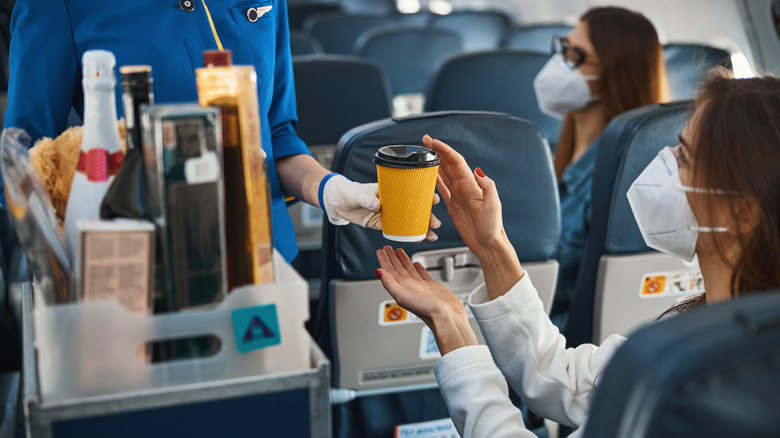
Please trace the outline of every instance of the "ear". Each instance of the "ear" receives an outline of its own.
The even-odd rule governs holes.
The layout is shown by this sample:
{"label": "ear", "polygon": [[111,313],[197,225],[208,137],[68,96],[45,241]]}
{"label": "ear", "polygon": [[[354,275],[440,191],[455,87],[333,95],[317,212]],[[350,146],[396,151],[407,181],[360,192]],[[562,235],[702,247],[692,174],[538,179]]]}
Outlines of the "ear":
{"label": "ear", "polygon": [[757,200],[751,196],[745,196],[733,201],[734,210],[735,228],[740,235],[744,235],[753,231],[759,224],[761,220],[761,209]]}

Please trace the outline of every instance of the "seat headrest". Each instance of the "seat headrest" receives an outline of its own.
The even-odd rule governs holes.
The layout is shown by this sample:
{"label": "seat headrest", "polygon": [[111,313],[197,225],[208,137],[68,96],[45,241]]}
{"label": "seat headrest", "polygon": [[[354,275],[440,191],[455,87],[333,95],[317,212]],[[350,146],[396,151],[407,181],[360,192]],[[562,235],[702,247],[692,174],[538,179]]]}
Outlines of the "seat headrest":
{"label": "seat headrest", "polygon": [[554,35],[567,36],[574,27],[562,23],[560,24],[544,24],[516,27],[507,31],[502,41],[502,47],[513,49],[530,51],[550,56],[552,49],[552,40]]}
{"label": "seat headrest", "polygon": [[[332,169],[357,182],[377,182],[376,169],[373,158],[379,147],[392,144],[421,145],[423,135],[428,134],[449,144],[464,156],[472,167],[481,167],[488,176],[495,180],[502,203],[505,230],[522,261],[542,261],[554,258],[560,232],[560,216],[556,184],[548,146],[539,130],[529,122],[505,114],[481,112],[438,112],[403,118],[382,120],[353,129],[343,136],[336,151]],[[465,246],[448,216],[443,202],[434,207],[434,213],[443,223],[438,231],[439,241],[414,244],[400,244],[386,240],[379,231],[364,229],[356,225],[336,227],[326,223],[324,247],[326,263],[332,264],[330,278],[359,279],[375,278],[376,260],[375,251],[385,245],[404,248],[410,255],[419,251]]]}
{"label": "seat headrest", "polygon": [[539,108],[533,86],[534,78],[551,57],[548,55],[525,51],[504,49],[504,50],[468,53],[452,57],[443,63],[432,79],[426,94],[426,111],[457,110],[472,110],[502,112],[530,121],[540,128],[545,136],[552,145],[557,144],[562,121],[542,113]]}
{"label": "seat headrest", "polygon": [[394,95],[424,92],[430,77],[438,66],[444,59],[462,52],[463,43],[459,35],[448,30],[418,27],[400,27],[396,28],[382,28],[368,31],[361,35],[356,44],[356,53],[378,64],[386,75],[391,85],[391,90]]}
{"label": "seat headrest", "polygon": [[371,62],[358,57],[338,55],[296,56],[293,62],[298,120],[296,130],[301,139],[310,145],[336,144],[343,133],[354,127],[372,121],[391,117],[389,86],[381,70]]}
{"label": "seat headrest", "polygon": [[697,88],[706,78],[709,70],[716,66],[731,68],[730,54],[726,51],[711,47],[693,44],[668,44],[663,47],[663,52],[670,89],[671,99],[690,99],[694,97]]}
{"label": "seat headrest", "polygon": [[676,146],[679,142],[678,137],[688,120],[690,112],[689,102],[653,105],[627,112],[613,119],[603,133],[600,140],[595,173],[606,171],[602,158],[613,161],[616,157],[619,161],[613,185],[597,186],[594,178],[593,194],[594,198],[600,193],[611,194],[605,244],[606,254],[624,254],[650,251],[641,235],[628,202],[626,194],[631,184],[664,146]]}
{"label": "seat headrest", "polygon": [[655,437],[670,438],[696,436],[719,437],[776,437],[780,428],[780,377],[780,292],[765,292],[693,310],[658,322],[635,332],[615,354],[599,379],[584,437],[650,438]]}

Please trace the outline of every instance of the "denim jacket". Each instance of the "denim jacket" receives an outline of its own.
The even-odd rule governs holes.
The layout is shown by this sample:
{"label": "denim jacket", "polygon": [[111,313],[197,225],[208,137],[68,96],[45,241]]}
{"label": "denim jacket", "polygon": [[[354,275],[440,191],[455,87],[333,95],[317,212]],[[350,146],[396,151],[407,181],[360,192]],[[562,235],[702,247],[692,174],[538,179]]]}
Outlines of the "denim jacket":
{"label": "denim jacket", "polygon": [[591,197],[592,175],[597,153],[598,139],[588,149],[578,160],[570,165],[564,172],[558,184],[562,219],[561,238],[558,245],[557,258],[559,265],[558,279],[552,312],[553,320],[562,330],[565,326],[566,318],[571,300],[590,224],[591,212]]}

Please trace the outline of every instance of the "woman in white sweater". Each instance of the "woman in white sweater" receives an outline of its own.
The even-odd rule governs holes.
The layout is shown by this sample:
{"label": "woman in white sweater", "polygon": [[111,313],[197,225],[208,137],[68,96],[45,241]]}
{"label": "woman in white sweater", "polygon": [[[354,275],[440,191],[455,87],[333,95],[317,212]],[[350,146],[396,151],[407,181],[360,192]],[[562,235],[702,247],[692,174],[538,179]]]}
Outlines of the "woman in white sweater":
{"label": "woman in white sweater", "polygon": [[[572,349],[565,348],[565,340],[545,314],[530,279],[521,266],[503,228],[500,202],[493,181],[478,168],[472,172],[463,158],[449,146],[426,135],[424,143],[439,153],[442,160],[437,188],[462,239],[480,259],[486,282],[471,294],[468,301],[488,344],[479,346],[462,304],[446,287],[432,280],[421,264],[413,264],[403,251],[386,247],[376,252],[381,268],[376,271],[384,286],[399,304],[419,316],[431,328],[443,357],[436,363],[435,372],[453,421],[462,437],[533,437],[507,396],[505,377],[532,411],[559,423],[577,427],[584,424],[599,376],[623,338],[614,334],[598,346],[588,344]],[[649,246],[688,260],[697,254],[707,293],[679,306],[679,310],[780,286],[780,161],[780,98],[780,80],[773,77],[739,80],[716,77],[705,83],[690,121],[680,136],[680,146],[664,148],[634,183],[628,194],[637,222]]]}

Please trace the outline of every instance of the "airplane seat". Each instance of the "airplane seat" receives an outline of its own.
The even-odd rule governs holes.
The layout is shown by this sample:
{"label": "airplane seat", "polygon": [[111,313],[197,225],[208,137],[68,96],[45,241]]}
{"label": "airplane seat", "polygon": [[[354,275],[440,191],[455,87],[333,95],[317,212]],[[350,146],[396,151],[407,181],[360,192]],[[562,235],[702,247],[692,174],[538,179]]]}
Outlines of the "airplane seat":
{"label": "airplane seat", "polygon": [[447,30],[417,27],[400,27],[389,29],[375,29],[362,34],[355,46],[357,55],[375,62],[382,69],[389,81],[393,98],[394,114],[398,116],[423,112],[424,91],[430,78],[437,67],[447,58],[463,51],[463,44],[460,35]]}
{"label": "airplane seat", "polygon": [[[398,307],[376,277],[376,250],[388,245],[405,249],[412,259],[423,263],[434,278],[446,285],[465,302],[469,293],[484,280],[478,259],[465,247],[447,214],[445,205],[441,203],[432,209],[442,223],[436,242],[400,243],[384,239],[381,232],[352,225],[337,227],[326,222],[323,237],[323,271],[321,296],[315,322],[315,337],[332,360],[333,384],[337,390],[345,389],[358,392],[358,399],[334,406],[335,436],[392,436],[393,425],[432,420],[449,416],[436,386],[433,365],[439,356],[432,335],[422,321]],[[436,112],[378,121],[354,128],[342,137],[337,148],[332,169],[355,181],[366,182],[377,181],[373,157],[379,147],[394,144],[422,145],[422,136],[427,133],[453,146],[474,166],[480,166],[496,183],[502,200],[506,231],[526,269],[532,276],[546,309],[550,309],[559,267],[554,259],[560,232],[560,215],[556,184],[548,146],[540,131],[531,123],[506,114],[483,112]],[[382,391],[397,392],[389,395],[371,395]],[[472,318],[472,325],[479,334],[477,323]]]}
{"label": "airplane seat", "polygon": [[290,48],[292,56],[314,55],[323,54],[324,50],[321,43],[309,34],[300,31],[290,30]]}
{"label": "airplane seat", "polygon": [[[368,122],[391,117],[390,95],[387,81],[379,67],[362,58],[338,55],[312,55],[294,57],[293,66],[298,120],[296,130],[300,138],[306,142],[315,158],[326,168],[330,167],[337,142],[342,135],[350,129]],[[322,211],[307,204],[299,203],[289,207],[300,251],[321,249]],[[303,273],[306,277],[319,276],[319,271],[309,275]]]}
{"label": "airplane seat", "polygon": [[334,3],[303,1],[305,2],[295,3],[289,2],[287,6],[288,18],[288,23],[290,30],[302,30],[305,20],[311,15],[322,12],[339,13],[344,13],[341,7],[338,3]]}
{"label": "airplane seat", "polygon": [[13,438],[17,437],[17,432],[16,428],[18,419],[18,411],[20,407],[20,402],[21,374],[18,370],[13,372],[0,372],[0,438]]}
{"label": "airplane seat", "polygon": [[429,25],[434,28],[450,30],[459,34],[464,42],[464,51],[471,51],[490,50],[498,48],[502,37],[511,24],[509,17],[505,13],[498,11],[485,11],[458,10],[446,15],[432,15]]}
{"label": "airplane seat", "polygon": [[689,311],[674,317],[667,318],[632,334],[627,341],[615,354],[602,375],[593,399],[590,415],[582,435],[586,438],[606,437],[627,438],[679,438],[692,436],[769,438],[778,436],[780,429],[780,380],[777,375],[780,368],[780,293],[775,292],[755,294]]}
{"label": "airplane seat", "polygon": [[626,195],[631,184],[662,148],[679,144],[678,138],[689,117],[690,103],[685,101],[667,104],[656,104],[638,108],[619,115],[609,123],[599,140],[591,190],[593,214],[571,303],[568,322],[564,332],[570,347],[590,342],[598,343],[612,333],[627,334],[642,324],[652,321],[682,298],[687,298],[703,290],[697,263],[686,263],[678,258],[655,251],[646,246],[632,214]]}
{"label": "airplane seat", "polygon": [[508,30],[503,37],[501,44],[501,48],[529,51],[549,55],[552,49],[552,40],[554,35],[566,36],[574,27],[561,23],[551,23],[549,24],[540,24],[514,27]]}
{"label": "airplane seat", "polygon": [[550,58],[549,52],[545,54],[505,49],[501,50],[461,54],[450,58],[442,64],[432,78],[426,92],[425,111],[464,110],[503,112],[530,121],[539,127],[553,150],[558,140],[562,123],[560,119],[546,115],[539,110],[533,85],[533,80],[541,69]]}
{"label": "airplane seat", "polygon": [[705,80],[710,69],[717,66],[731,68],[730,54],[726,51],[711,47],[694,44],[668,44],[663,46],[663,52],[670,89],[670,97],[674,100],[690,99],[694,97],[697,87]]}
{"label": "airplane seat", "polygon": [[430,21],[432,14],[427,12],[421,12],[411,13],[399,13],[394,16],[394,20],[398,26],[409,27],[427,27]]}
{"label": "airplane seat", "polygon": [[304,23],[304,29],[322,44],[325,54],[336,54],[353,55],[356,41],[361,34],[369,30],[384,27],[394,27],[395,23],[392,16],[361,14],[347,14],[336,12],[318,12],[308,17]]}

